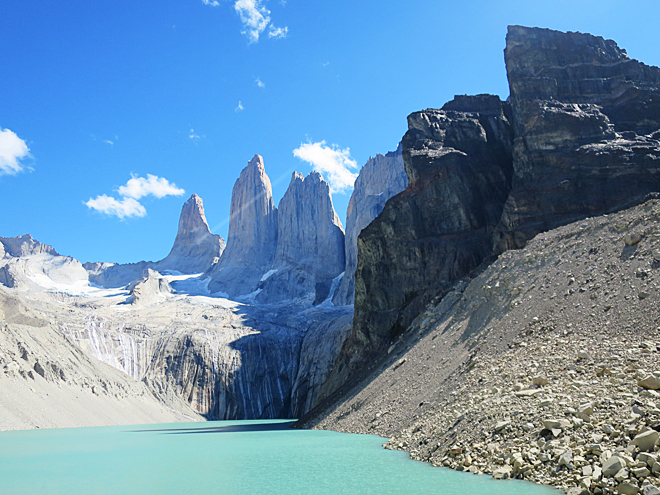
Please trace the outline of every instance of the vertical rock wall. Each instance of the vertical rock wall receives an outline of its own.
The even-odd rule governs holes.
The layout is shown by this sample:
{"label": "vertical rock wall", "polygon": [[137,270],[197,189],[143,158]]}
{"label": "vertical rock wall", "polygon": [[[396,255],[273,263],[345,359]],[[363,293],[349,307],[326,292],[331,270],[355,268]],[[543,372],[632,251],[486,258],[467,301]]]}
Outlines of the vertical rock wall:
{"label": "vertical rock wall", "polygon": [[350,305],[354,303],[355,280],[355,272],[357,265],[357,241],[359,233],[380,214],[389,199],[406,188],[408,181],[403,162],[401,143],[395,152],[390,152],[385,155],[378,154],[370,158],[362,168],[355,182],[354,189],[350,199],[347,211],[345,246],[346,258],[346,263],[342,279],[333,299],[334,305]]}

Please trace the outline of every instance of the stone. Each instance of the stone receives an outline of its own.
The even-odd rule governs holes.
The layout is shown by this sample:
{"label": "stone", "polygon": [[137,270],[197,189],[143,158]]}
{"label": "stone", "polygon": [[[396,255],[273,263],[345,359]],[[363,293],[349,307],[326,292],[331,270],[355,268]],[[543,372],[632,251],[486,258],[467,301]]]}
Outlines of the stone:
{"label": "stone", "polygon": [[560,455],[558,461],[558,465],[561,466],[567,466],[572,463],[573,459],[573,453],[571,449],[568,449]]}
{"label": "stone", "polygon": [[549,380],[545,377],[541,376],[537,376],[532,379],[532,381],[533,385],[540,386],[544,386],[548,384],[549,384]]}
{"label": "stone", "polygon": [[512,467],[508,465],[504,465],[504,466],[499,467],[494,470],[492,476],[492,478],[497,480],[500,479],[509,479],[512,471]]}
{"label": "stone", "polygon": [[403,161],[401,143],[396,150],[383,155],[379,154],[370,158],[362,168],[355,182],[347,210],[345,243],[346,263],[342,279],[333,299],[333,305],[349,305],[354,303],[355,283],[355,272],[357,265],[358,251],[357,241],[360,232],[372,222],[381,212],[389,199],[407,188],[408,180]]}
{"label": "stone", "polygon": [[645,467],[637,467],[639,468],[635,468],[631,469],[631,472],[635,477],[640,478],[646,477],[650,475],[652,473]]}
{"label": "stone", "polygon": [[637,244],[642,240],[642,236],[640,234],[634,233],[627,233],[624,237],[624,243],[628,246],[632,246]]}
{"label": "stone", "polygon": [[603,463],[602,467],[603,477],[612,477],[620,471],[626,467],[625,461],[618,456],[613,455]]}
{"label": "stone", "polygon": [[614,475],[614,479],[617,481],[622,482],[628,479],[629,477],[629,473],[627,469],[622,469]]}
{"label": "stone", "polygon": [[657,462],[657,456],[654,454],[652,454],[644,452],[640,452],[637,457],[638,461],[646,463],[649,467],[652,467],[655,462]]}
{"label": "stone", "polygon": [[650,375],[645,378],[638,381],[638,385],[643,388],[653,390],[660,390],[660,378],[654,375]]}
{"label": "stone", "polygon": [[640,450],[644,452],[652,452],[659,438],[659,433],[654,430],[646,430],[648,431],[639,434],[635,436],[631,443],[639,447]]}
{"label": "stone", "polygon": [[660,489],[657,487],[651,484],[647,484],[642,487],[642,494],[645,495],[660,495]]}
{"label": "stone", "polygon": [[499,432],[511,424],[512,423],[508,420],[503,420],[505,421],[500,421],[496,423],[494,430],[495,432]]}
{"label": "stone", "polygon": [[564,429],[570,427],[570,422],[566,420],[562,419],[547,419],[543,421],[544,427],[550,430],[555,429]]}
{"label": "stone", "polygon": [[630,483],[626,482],[622,482],[624,483],[620,483],[617,487],[617,493],[621,495],[635,495],[639,493],[639,487]]}

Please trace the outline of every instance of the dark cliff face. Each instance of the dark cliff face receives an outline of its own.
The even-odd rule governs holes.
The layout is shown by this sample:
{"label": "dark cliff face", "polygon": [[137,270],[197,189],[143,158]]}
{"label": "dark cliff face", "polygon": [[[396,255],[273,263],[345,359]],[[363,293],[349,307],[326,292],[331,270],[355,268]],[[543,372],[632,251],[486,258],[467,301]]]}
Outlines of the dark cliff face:
{"label": "dark cliff face", "polygon": [[355,293],[354,327],[323,390],[326,395],[346,383],[357,370],[383,355],[398,334],[402,333],[433,297],[443,296],[447,289],[479,265],[505,250],[519,248],[538,233],[584,218],[629,207],[651,192],[660,190],[660,70],[631,59],[613,41],[585,34],[512,26],[508,31],[505,57],[511,96],[506,104],[493,96],[457,97],[439,110],[425,110],[408,116],[409,129],[403,140],[403,158],[409,180],[408,189],[389,200],[381,214],[359,235]]}
{"label": "dark cliff face", "polygon": [[365,356],[376,355],[386,350],[394,337],[404,329],[433,297],[449,289],[451,283],[477,267],[492,252],[492,232],[499,222],[510,187],[512,168],[511,143],[511,126],[505,114],[507,105],[494,96],[481,95],[472,97],[458,97],[440,110],[428,109],[408,116],[409,129],[402,142],[404,162],[409,181],[408,188],[388,201],[383,211],[359,236],[357,269],[355,279],[355,311],[353,331],[341,351],[338,363],[326,387],[332,388],[344,382],[354,367],[359,365]]}
{"label": "dark cliff face", "polygon": [[536,234],[581,218],[605,213],[621,208],[634,200],[660,188],[660,175],[660,70],[631,59],[612,41],[582,33],[563,33],[545,29],[511,26],[508,31],[505,55],[515,130],[513,187],[495,240],[497,251],[521,247]]}

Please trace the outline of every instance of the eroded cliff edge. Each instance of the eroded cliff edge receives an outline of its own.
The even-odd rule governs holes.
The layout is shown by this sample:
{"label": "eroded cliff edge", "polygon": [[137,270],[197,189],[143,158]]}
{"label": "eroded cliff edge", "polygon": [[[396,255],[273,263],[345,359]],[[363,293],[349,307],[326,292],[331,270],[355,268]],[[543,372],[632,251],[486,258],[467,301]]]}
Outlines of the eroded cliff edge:
{"label": "eroded cliff edge", "polygon": [[382,359],[416,316],[436,297],[442,298],[456,282],[507,249],[520,248],[537,234],[582,218],[614,212],[639,202],[648,193],[660,190],[660,111],[660,70],[629,58],[613,41],[582,33],[563,33],[546,29],[511,26],[508,31],[505,58],[511,93],[510,102],[488,95],[457,97],[440,109],[412,113],[408,119],[409,129],[402,142],[404,162],[409,181],[408,189],[387,202],[383,212],[360,234],[355,282],[355,314],[352,333],[345,343],[324,390],[324,397],[342,388],[346,391],[376,360]]}

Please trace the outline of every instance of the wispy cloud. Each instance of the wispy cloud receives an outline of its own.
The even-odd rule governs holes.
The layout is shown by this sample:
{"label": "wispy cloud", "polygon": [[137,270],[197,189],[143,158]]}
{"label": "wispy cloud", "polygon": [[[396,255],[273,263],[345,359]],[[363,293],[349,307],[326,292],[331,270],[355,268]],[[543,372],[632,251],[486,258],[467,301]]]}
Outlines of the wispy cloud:
{"label": "wispy cloud", "polygon": [[4,129],[0,128],[0,175],[5,174],[13,175],[22,171],[26,168],[20,161],[29,156],[29,149],[25,141],[19,138],[14,132],[9,129]]}
{"label": "wispy cloud", "polygon": [[109,140],[106,139],[101,141],[112,146],[113,144],[114,146],[114,142],[110,140]]}
{"label": "wispy cloud", "polygon": [[311,143],[305,143],[293,150],[294,156],[311,164],[314,169],[325,174],[327,180],[333,193],[343,193],[353,187],[357,174],[350,170],[358,168],[357,162],[351,157],[349,148],[341,149],[336,145],[328,146],[325,141]]}
{"label": "wispy cloud", "polygon": [[202,0],[202,3],[205,5],[216,7],[220,5],[219,1],[217,0]]}
{"label": "wispy cloud", "polygon": [[189,133],[189,137],[192,141],[196,142],[200,139],[200,135],[196,134],[194,130],[194,129],[191,128]]}
{"label": "wispy cloud", "polygon": [[240,100],[238,103],[238,105],[235,109],[235,112],[240,112],[244,110],[244,108]]}
{"label": "wispy cloud", "polygon": [[137,176],[133,176],[125,185],[118,188],[118,192],[122,199],[117,199],[107,195],[100,195],[95,198],[91,198],[84,204],[90,208],[109,215],[114,215],[121,219],[128,217],[142,217],[146,215],[146,209],[138,200],[149,195],[159,198],[171,195],[176,196],[184,195],[185,191],[166,179],[149,174],[147,174],[147,178]]}
{"label": "wispy cloud", "polygon": [[281,28],[277,28],[272,25],[270,25],[268,33],[269,38],[274,38],[278,39],[287,37],[288,33],[288,27]]}
{"label": "wispy cloud", "polygon": [[255,80],[255,82],[259,88],[265,88],[265,83],[263,83],[258,76]]}
{"label": "wispy cloud", "polygon": [[146,214],[146,210],[143,205],[133,198],[124,198],[120,201],[112,197],[105,195],[100,195],[93,199],[91,198],[85,204],[91,209],[99,211],[108,215],[114,215],[121,219],[128,217],[144,217]]}

